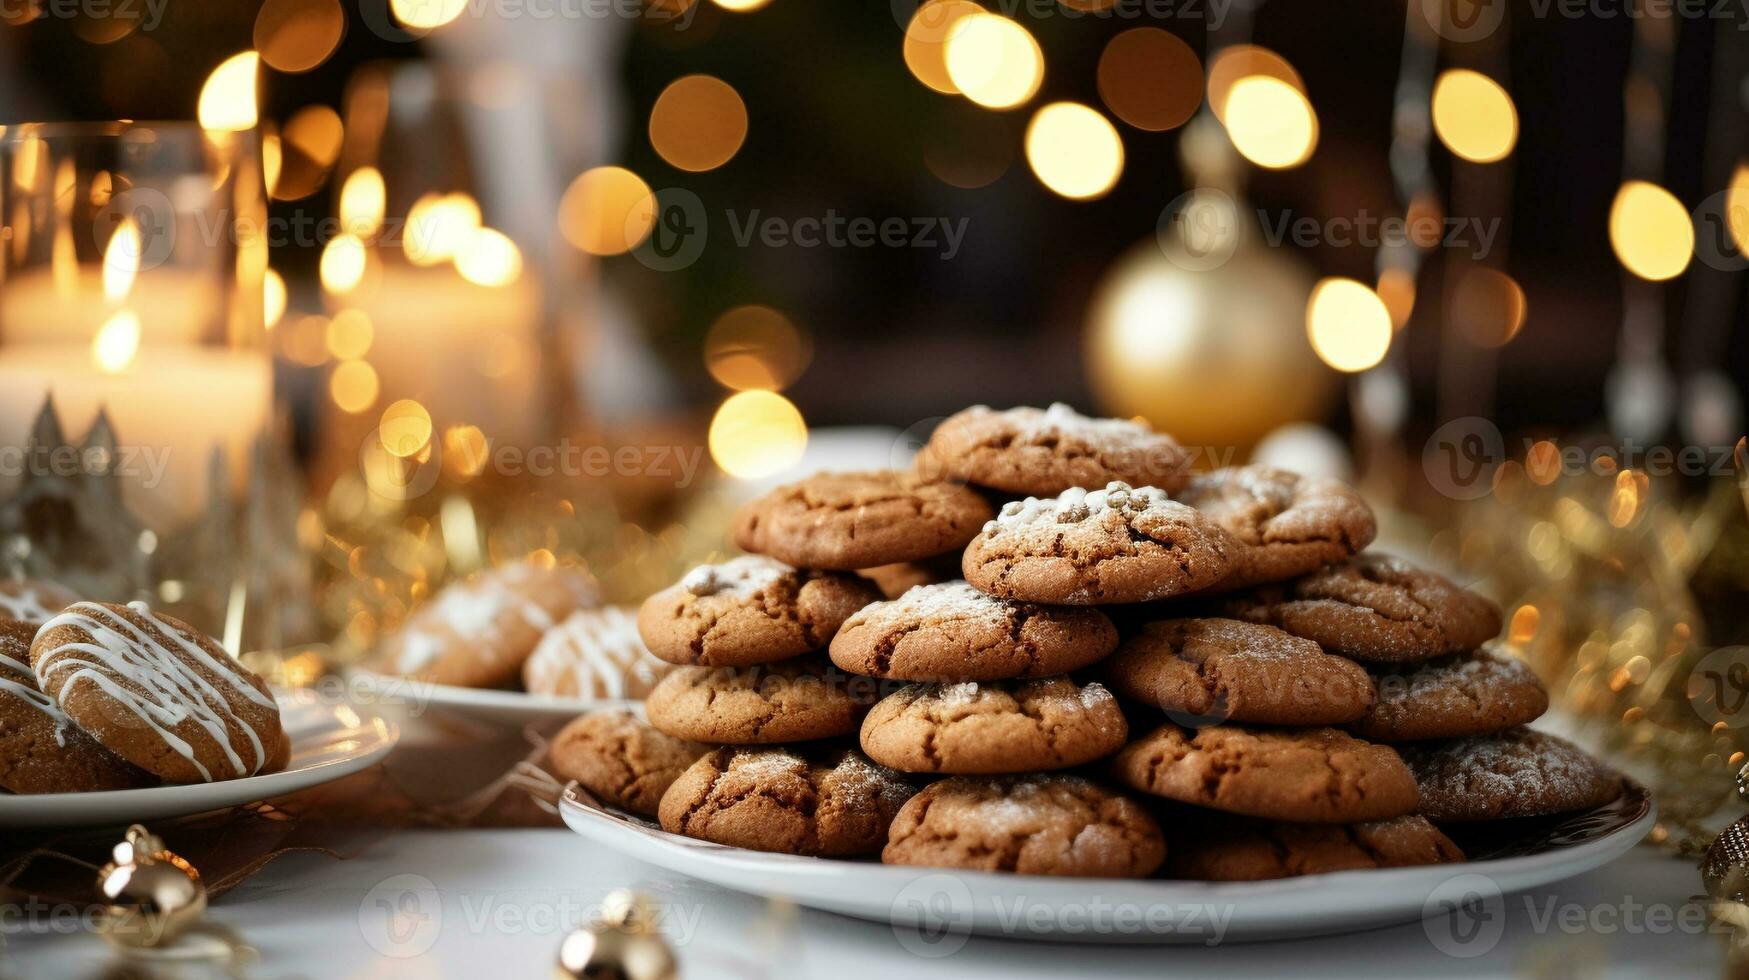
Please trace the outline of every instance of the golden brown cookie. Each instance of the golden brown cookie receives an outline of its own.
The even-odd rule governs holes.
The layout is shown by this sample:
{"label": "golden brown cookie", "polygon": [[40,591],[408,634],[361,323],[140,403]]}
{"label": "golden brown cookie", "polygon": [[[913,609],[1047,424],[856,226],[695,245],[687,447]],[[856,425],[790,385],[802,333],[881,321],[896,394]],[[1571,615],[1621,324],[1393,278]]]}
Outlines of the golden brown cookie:
{"label": "golden brown cookie", "polygon": [[1365,553],[1281,585],[1260,586],[1217,603],[1222,615],[1272,625],[1319,643],[1328,651],[1361,660],[1392,663],[1421,661],[1474,649],[1500,632],[1502,615],[1497,604],[1434,573],[1385,554]]}
{"label": "golden brown cookie", "polygon": [[648,816],[656,816],[662,795],[694,761],[711,749],[707,745],[667,736],[629,711],[602,711],[586,714],[570,722],[555,737],[549,749],[549,763],[557,777],[577,781],[603,803]]}
{"label": "golden brown cookie", "polygon": [[1490,734],[1527,723],[1541,716],[1548,707],[1548,696],[1537,676],[1522,660],[1491,647],[1474,652],[1373,674],[1379,698],[1369,713],[1347,727],[1356,734],[1371,741],[1400,742]]}
{"label": "golden brown cookie", "polygon": [[48,582],[24,579],[20,580],[0,580],[0,620],[12,620],[38,627],[65,608],[79,601],[79,597],[64,587]]}
{"label": "golden brown cookie", "polygon": [[545,634],[575,611],[599,606],[599,593],[590,575],[576,568],[546,568],[526,561],[490,570],[445,588],[434,600],[412,612],[399,632],[388,640],[379,661],[380,670],[434,683],[474,688],[508,687],[519,679],[521,668]]}
{"label": "golden brown cookie", "polygon": [[878,762],[906,772],[962,774],[1001,774],[1065,768],[1090,762],[1114,752],[1127,738],[1127,724],[1113,697],[1099,684],[1079,686],[1065,677],[1002,682],[909,685],[879,702],[864,720],[860,736],[864,752]]}
{"label": "golden brown cookie", "polygon": [[581,699],[643,699],[672,668],[671,664],[653,656],[640,638],[634,613],[623,606],[608,606],[603,608],[576,611],[544,635],[521,669],[525,691],[546,697]]}
{"label": "golden brown cookie", "polygon": [[917,788],[902,775],[872,763],[853,750],[802,753],[789,749],[749,749],[721,748],[703,755],[672,785],[660,802],[660,823],[666,831],[730,846],[782,853],[825,856],[850,856],[877,853],[886,841],[889,824]]}
{"label": "golden brown cookie", "polygon": [[977,492],[953,483],[923,479],[911,473],[876,471],[835,473],[826,472],[777,488],[745,506],[735,520],[734,542],[745,550],[773,557],[798,567],[852,571],[886,564],[921,560],[962,549],[991,515],[989,504]]}
{"label": "golden brown cookie", "polygon": [[875,584],[886,599],[896,599],[915,586],[945,582],[960,579],[960,555],[955,551],[936,558],[913,562],[894,563],[859,570],[857,574]]}
{"label": "golden brown cookie", "polygon": [[1460,822],[1540,816],[1599,806],[1617,797],[1622,789],[1621,778],[1575,745],[1555,736],[1522,727],[1492,735],[1403,745],[1399,749],[1421,790],[1420,812],[1434,822]]}
{"label": "golden brown cookie", "polygon": [[226,652],[218,642],[174,618],[150,612],[142,603],[128,606],[80,602],[48,621],[34,638],[30,658],[40,687],[81,730],[128,762],[171,783],[212,782],[262,774],[284,768],[291,745],[281,726],[280,708],[265,682]]}
{"label": "golden brown cookie", "polygon": [[853,574],[799,570],[769,557],[754,555],[692,569],[680,582],[647,598],[638,614],[638,628],[652,652],[671,663],[717,667],[747,666],[777,661],[824,648],[851,614],[879,598],[877,587]]}
{"label": "golden brown cookie", "polygon": [[1172,498],[1192,507],[1227,530],[1240,544],[1231,573],[1218,587],[1228,589],[1289,579],[1350,557],[1365,548],[1377,534],[1373,512],[1351,486],[1328,477],[1308,477],[1262,464],[1224,468],[1193,476]]}
{"label": "golden brown cookie", "polygon": [[1120,782],[1139,791],[1217,810],[1277,820],[1316,823],[1354,823],[1386,819],[1415,812],[1418,797],[1414,778],[1391,747],[1369,744],[1332,728],[1280,730],[1220,725],[1193,731],[1168,723],[1130,743],[1111,761],[1111,771]]}
{"label": "golden brown cookie", "polygon": [[1174,826],[1174,841],[1164,875],[1169,878],[1209,881],[1259,881],[1343,871],[1420,866],[1464,861],[1462,850],[1423,817],[1415,815],[1358,824],[1311,824],[1253,820],[1223,815],[1216,819],[1192,819]]}
{"label": "golden brown cookie", "polygon": [[0,620],[0,790],[21,794],[61,793],[123,789],[151,785],[157,780],[106,749],[72,722],[55,700],[42,692],[30,665],[30,649],[37,627],[18,620]]}
{"label": "golden brown cookie", "polygon": [[841,673],[822,657],[806,657],[758,667],[736,668],[679,667],[667,676],[646,698],[646,712],[651,723],[672,736],[704,742],[733,745],[761,745],[829,738],[853,733],[879,692],[878,682]]}
{"label": "golden brown cookie", "polygon": [[1057,497],[1012,502],[972,540],[963,557],[965,578],[979,589],[1004,598],[1073,605],[1143,602],[1203,590],[1220,581],[1231,569],[1237,545],[1225,530],[1187,506],[1169,500],[1162,490],[1114,482],[1095,492],[1073,487]]}
{"label": "golden brown cookie", "polygon": [[1102,675],[1112,690],[1127,699],[1164,710],[1173,721],[1188,725],[1227,720],[1265,724],[1306,726],[1348,723],[1364,716],[1374,702],[1373,683],[1363,668],[1351,660],[1325,653],[1317,644],[1271,627],[1226,618],[1162,620],[1147,624],[1100,667]]}
{"label": "golden brown cookie", "polygon": [[1025,775],[1001,777],[950,777],[927,786],[906,804],[893,822],[882,858],[883,863],[1031,874],[1094,877],[1133,878],[1149,876],[1163,861],[1167,850],[1158,824],[1140,805],[1087,779],[1066,775]]}
{"label": "golden brown cookie", "polygon": [[831,643],[832,661],[851,673],[908,681],[983,681],[1062,674],[1084,667],[1108,655],[1117,643],[1117,631],[1110,619],[1096,609],[1052,606],[998,599],[958,581],[915,587],[899,599],[870,605],[851,617]]}
{"label": "golden brown cookie", "polygon": [[1173,489],[1181,485],[1189,474],[1189,460],[1183,449],[1170,437],[1136,420],[1085,417],[1059,402],[1043,410],[1024,406],[997,412],[985,406],[970,407],[942,421],[914,463],[921,473],[950,477],[1012,493],[1051,497],[1073,487],[1099,487],[1115,481]]}

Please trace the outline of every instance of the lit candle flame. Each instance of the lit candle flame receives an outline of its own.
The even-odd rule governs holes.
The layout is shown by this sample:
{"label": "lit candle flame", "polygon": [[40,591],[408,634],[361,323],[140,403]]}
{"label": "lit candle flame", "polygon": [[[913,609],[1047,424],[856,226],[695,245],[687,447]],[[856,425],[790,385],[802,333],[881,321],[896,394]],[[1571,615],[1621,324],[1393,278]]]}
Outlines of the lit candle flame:
{"label": "lit candle flame", "polygon": [[111,302],[119,302],[126,298],[134,283],[140,267],[141,253],[141,237],[137,223],[130,217],[123,220],[111,237],[105,248],[102,275],[104,297]]}
{"label": "lit candle flame", "polygon": [[343,230],[362,238],[367,238],[375,233],[383,221],[386,203],[386,187],[381,173],[373,167],[360,167],[347,177],[340,194],[339,211]]}
{"label": "lit candle flame", "polygon": [[133,362],[138,353],[141,340],[141,323],[138,316],[131,310],[121,310],[112,315],[99,330],[93,341],[92,348],[93,361],[103,373],[118,374],[126,370]]}

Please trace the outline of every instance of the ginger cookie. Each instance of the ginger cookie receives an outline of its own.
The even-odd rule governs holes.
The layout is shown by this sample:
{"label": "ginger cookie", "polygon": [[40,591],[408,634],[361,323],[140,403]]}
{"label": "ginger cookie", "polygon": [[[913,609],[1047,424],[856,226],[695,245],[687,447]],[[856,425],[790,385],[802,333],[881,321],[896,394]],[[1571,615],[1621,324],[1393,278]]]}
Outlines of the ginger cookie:
{"label": "ginger cookie", "polygon": [[1218,603],[1223,614],[1253,622],[1265,623],[1317,642],[1328,651],[1361,660],[1390,663],[1417,662],[1475,649],[1498,633],[1502,624],[1500,608],[1491,601],[1457,585],[1442,576],[1388,555],[1366,553],[1283,584],[1258,587]]}
{"label": "ginger cookie", "polygon": [[589,574],[575,568],[544,568],[526,561],[483,572],[444,589],[434,600],[415,610],[382,652],[381,670],[423,681],[472,688],[497,688],[511,686],[544,634],[575,611],[599,606],[599,593]]}
{"label": "ginger cookie", "polygon": [[63,587],[52,583],[32,580],[0,580],[0,620],[12,620],[38,627],[67,607],[79,601],[80,597]]}
{"label": "ginger cookie", "polygon": [[653,656],[640,637],[635,614],[625,607],[610,606],[575,612],[543,636],[522,668],[524,687],[529,693],[549,697],[591,699],[643,699],[673,666]]}
{"label": "ginger cookie", "polygon": [[1463,822],[1540,816],[1590,808],[1613,800],[1622,790],[1621,778],[1571,742],[1523,727],[1491,735],[1404,745],[1398,748],[1420,787],[1420,812],[1433,822]]}
{"label": "ginger cookie", "polygon": [[1098,683],[1079,686],[1064,676],[1044,679],[986,683],[966,682],[947,685],[915,684],[903,688],[876,704],[862,724],[861,741],[864,752],[878,762],[906,772],[961,774],[1002,774],[1066,768],[1090,762],[1116,751],[1128,736],[1127,724],[1112,695]]}
{"label": "ginger cookie", "polygon": [[857,574],[875,584],[885,599],[896,599],[915,586],[940,583],[960,579],[960,556],[955,552],[934,558],[912,562],[893,563],[859,570]]}
{"label": "ginger cookie", "polygon": [[154,784],[154,778],[107,750],[75,724],[53,698],[43,693],[29,664],[31,643],[37,631],[35,625],[15,620],[0,620],[0,790],[21,794],[77,792],[134,788]]}
{"label": "ginger cookie", "polygon": [[1167,851],[1158,823],[1142,806],[1087,779],[1068,775],[1023,775],[1002,777],[952,777],[930,784],[904,805],[893,822],[882,855],[882,863],[1028,874],[1120,878],[1144,878],[1159,867]]}
{"label": "ginger cookie", "polygon": [[1169,878],[1209,881],[1260,881],[1344,871],[1419,866],[1465,861],[1461,848],[1419,814],[1378,821],[1354,824],[1310,824],[1251,820],[1223,815],[1215,819],[1189,819],[1175,838],[1164,874]]}
{"label": "ginger cookie", "polygon": [[1188,506],[1168,500],[1163,490],[1114,482],[1099,490],[1067,489],[1059,497],[1011,502],[972,540],[963,557],[964,577],[979,589],[1004,598],[1073,605],[1143,602],[1203,590],[1219,582],[1231,569],[1237,545],[1224,529]]}
{"label": "ginger cookie", "polygon": [[1400,742],[1490,734],[1527,723],[1541,716],[1548,707],[1548,695],[1536,675],[1522,660],[1486,646],[1472,654],[1464,654],[1389,671],[1376,671],[1373,676],[1379,699],[1368,714],[1348,726],[1356,735],[1373,741]]}
{"label": "ginger cookie", "polygon": [[913,588],[901,598],[868,606],[850,618],[831,643],[832,662],[851,673],[909,681],[983,681],[1062,674],[1084,667],[1110,654],[1119,637],[1110,619],[1096,609],[1050,606],[999,599],[958,581]]}
{"label": "ginger cookie", "polygon": [[1224,468],[1195,476],[1172,498],[1192,507],[1227,530],[1239,543],[1232,572],[1220,584],[1221,590],[1289,579],[1350,557],[1365,548],[1377,534],[1373,512],[1353,488],[1335,479],[1311,477],[1263,465]]}
{"label": "ginger cookie", "polygon": [[853,734],[878,693],[878,681],[842,674],[822,657],[806,657],[763,666],[743,668],[680,667],[663,679],[646,699],[646,712],[652,725],[672,736],[710,743],[734,745],[760,745],[828,738]]}
{"label": "ginger cookie", "polygon": [[710,750],[709,746],[666,735],[628,711],[601,711],[588,713],[570,722],[555,737],[549,749],[549,764],[558,777],[576,781],[603,803],[648,816],[656,816],[663,794],[695,760]]}
{"label": "ginger cookie", "polygon": [[747,666],[785,659],[824,648],[851,614],[880,598],[875,585],[849,573],[799,570],[769,557],[754,555],[692,569],[679,583],[648,597],[638,613],[638,628],[652,652],[671,663],[715,667]]}
{"label": "ginger cookie", "polygon": [[822,472],[801,481],[776,488],[745,506],[735,519],[734,542],[747,551],[767,555],[798,567],[849,571],[893,563],[918,561],[962,549],[991,515],[990,505],[978,493],[959,485],[895,471]]}
{"label": "ginger cookie", "polygon": [[265,681],[238,662],[214,640],[174,618],[153,613],[142,604],[127,606],[80,602],[48,621],[35,636],[31,659],[39,685],[79,728],[128,762],[170,783],[212,782],[262,774],[284,768],[291,745],[281,726],[280,710]]}
{"label": "ginger cookie", "polygon": [[790,854],[843,857],[877,853],[886,842],[889,824],[917,788],[902,775],[868,761],[852,749],[804,754],[790,749],[742,749],[722,747],[705,754],[674,782],[660,802],[660,822],[665,831],[730,846]]}
{"label": "ginger cookie", "polygon": [[1363,668],[1349,659],[1325,653],[1317,644],[1268,626],[1227,619],[1167,619],[1147,624],[1100,667],[1108,686],[1124,698],[1164,710],[1176,722],[1194,725],[1226,720],[1278,725],[1310,726],[1348,723],[1364,717],[1374,701],[1373,683]]}
{"label": "ginger cookie", "polygon": [[1418,796],[1414,777],[1391,747],[1369,744],[1333,728],[1279,730],[1220,725],[1193,731],[1167,723],[1126,746],[1111,763],[1111,771],[1121,783],[1139,791],[1217,810],[1270,819],[1317,823],[1354,823],[1386,819],[1415,812]]}
{"label": "ginger cookie", "polygon": [[1190,475],[1188,456],[1175,440],[1139,421],[1086,417],[1059,402],[1044,410],[1023,406],[1001,411],[978,405],[957,413],[940,423],[914,463],[917,471],[930,475],[945,476],[1012,493],[1044,497],[1057,495],[1072,487],[1099,487],[1115,481],[1175,489]]}

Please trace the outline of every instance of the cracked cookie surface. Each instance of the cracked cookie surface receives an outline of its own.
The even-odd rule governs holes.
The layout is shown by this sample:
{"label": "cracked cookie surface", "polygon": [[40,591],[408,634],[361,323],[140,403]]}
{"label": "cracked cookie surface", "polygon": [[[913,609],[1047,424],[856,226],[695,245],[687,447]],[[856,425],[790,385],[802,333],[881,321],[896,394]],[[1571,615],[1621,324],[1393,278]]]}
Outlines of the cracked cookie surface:
{"label": "cracked cookie surface", "polygon": [[877,762],[908,772],[960,774],[1000,774],[1064,768],[1084,764],[1114,752],[1127,736],[1127,724],[1112,695],[1100,684],[1079,685],[1064,677],[1000,682],[908,685],[881,701],[869,713],[861,728],[862,749]]}
{"label": "cracked cookie surface", "polygon": [[832,662],[851,673],[909,681],[983,681],[1062,674],[1085,667],[1110,653],[1119,638],[1110,618],[1093,608],[1058,607],[1000,599],[981,592],[963,581],[917,586],[898,599],[872,604],[849,618],[830,645]]}
{"label": "cracked cookie surface", "polygon": [[1421,789],[1421,813],[1434,822],[1459,822],[1539,816],[1587,808],[1613,800],[1623,789],[1620,777],[1572,743],[1548,734],[1522,727],[1492,735],[1405,745],[1399,749]]}
{"label": "cracked cookie surface", "polygon": [[667,735],[627,711],[601,711],[584,715],[567,724],[555,737],[549,749],[549,763],[555,774],[565,780],[575,780],[604,803],[643,815],[656,816],[663,794],[695,760],[710,750],[709,746]]}
{"label": "cracked cookie surface", "polygon": [[1164,874],[1169,878],[1210,881],[1260,881],[1342,871],[1418,866],[1465,861],[1462,849],[1420,815],[1410,815],[1387,820],[1346,825],[1289,823],[1226,817],[1212,820],[1189,818],[1182,827],[1175,822],[1170,856]]}
{"label": "cracked cookie surface", "polygon": [[1416,662],[1475,649],[1499,633],[1503,621],[1497,604],[1438,575],[1391,556],[1368,552],[1283,584],[1261,586],[1218,602],[1221,614],[1275,626],[1318,643],[1328,651],[1360,660],[1379,662]]}
{"label": "cracked cookie surface", "polygon": [[1391,747],[1367,743],[1333,728],[1276,730],[1223,725],[1194,730],[1167,723],[1126,746],[1110,763],[1111,772],[1121,783],[1139,791],[1211,809],[1270,819],[1312,823],[1352,823],[1386,819],[1414,812],[1418,797],[1415,779]]}
{"label": "cracked cookie surface", "polygon": [[1116,481],[1175,489],[1189,476],[1188,456],[1173,438],[1135,420],[1085,417],[1059,402],[1044,410],[1024,406],[1000,411],[978,405],[954,414],[939,424],[914,463],[919,472],[950,477],[1012,493],[1046,496],[1056,495],[1072,487],[1098,487]]}
{"label": "cracked cookie surface", "polygon": [[1486,646],[1472,654],[1463,654],[1397,670],[1373,672],[1379,700],[1369,712],[1348,727],[1356,734],[1373,741],[1402,742],[1489,734],[1533,721],[1548,709],[1548,696],[1536,674],[1522,660]]}
{"label": "cracked cookie surface", "polygon": [[1326,653],[1317,644],[1269,626],[1228,619],[1204,618],[1164,620],[1148,623],[1099,668],[1108,685],[1122,697],[1166,711],[1172,719],[1185,724],[1227,720],[1283,725],[1323,725],[1350,722],[1363,718],[1374,702],[1373,682],[1362,667],[1351,660]]}
{"label": "cracked cookie surface", "polygon": [[1142,602],[1199,591],[1216,584],[1231,570],[1237,544],[1225,530],[1186,505],[1169,500],[1163,490],[1114,482],[1095,492],[1073,487],[1057,497],[1011,502],[969,543],[962,562],[966,579],[981,590],[1004,598],[1071,605]]}
{"label": "cracked cookie surface", "polygon": [[733,535],[737,545],[747,551],[770,556],[797,567],[850,571],[894,563],[918,561],[961,549],[991,515],[990,505],[977,493],[963,486],[894,471],[863,472],[824,472],[777,488],[744,506],[736,518]]}
{"label": "cracked cookie surface", "polygon": [[786,749],[748,749],[722,748],[706,753],[675,781],[660,802],[660,822],[665,831],[721,844],[764,851],[821,856],[851,856],[877,853],[886,841],[890,822],[917,790],[904,776],[869,761],[853,750],[806,754]]}
{"label": "cracked cookie surface", "polygon": [[735,667],[774,662],[824,648],[851,614],[880,598],[875,585],[853,574],[796,569],[772,558],[754,555],[694,568],[675,585],[651,595],[640,607],[637,619],[639,633],[654,655],[674,664]]}
{"label": "cracked cookie surface", "polygon": [[763,666],[740,668],[679,667],[663,679],[649,695],[644,703],[649,721],[661,731],[679,738],[727,745],[761,745],[836,737],[853,733],[879,691],[878,681],[846,675],[836,670],[822,657],[806,657]]}
{"label": "cracked cookie surface", "polygon": [[1068,775],[1027,775],[1007,777],[950,777],[927,786],[906,804],[893,822],[882,855],[883,863],[1033,874],[1099,877],[1145,877],[1159,867],[1167,852],[1159,826],[1142,806],[1089,780]]}
{"label": "cracked cookie surface", "polygon": [[1333,478],[1309,477],[1261,464],[1226,468],[1196,475],[1172,498],[1195,509],[1227,530],[1239,544],[1232,571],[1217,587],[1223,590],[1288,579],[1342,560],[1363,550],[1375,537],[1377,528],[1372,510],[1352,487]]}

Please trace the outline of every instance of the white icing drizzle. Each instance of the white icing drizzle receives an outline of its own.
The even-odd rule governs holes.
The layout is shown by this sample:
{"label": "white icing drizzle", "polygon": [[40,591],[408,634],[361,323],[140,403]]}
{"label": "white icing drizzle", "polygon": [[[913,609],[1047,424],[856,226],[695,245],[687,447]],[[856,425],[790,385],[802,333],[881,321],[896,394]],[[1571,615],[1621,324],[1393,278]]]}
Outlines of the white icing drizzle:
{"label": "white icing drizzle", "polygon": [[525,683],[535,693],[552,695],[568,688],[568,695],[585,698],[641,698],[672,668],[649,652],[638,635],[635,613],[622,607],[606,607],[602,609],[576,612],[543,638],[525,666]]}
{"label": "white icing drizzle", "polygon": [[409,621],[394,657],[395,670],[403,674],[414,674],[439,658],[456,638],[464,642],[490,643],[505,629],[507,613],[520,617],[527,625],[544,632],[555,627],[553,615],[535,594],[547,584],[543,576],[565,592],[572,604],[587,605],[594,603],[594,594],[568,570],[542,571],[524,563],[503,567],[445,589],[431,604],[419,610]]}
{"label": "white icing drizzle", "polygon": [[[190,720],[203,729],[223,752],[236,778],[258,772],[269,758],[257,732],[230,707],[229,697],[213,685],[194,664],[205,664],[233,691],[261,707],[276,709],[273,698],[256,689],[224,655],[215,656],[189,640],[139,602],[128,607],[152,625],[151,633],[101,604],[81,602],[47,622],[42,631],[69,626],[89,634],[90,642],[68,642],[43,653],[37,665],[38,680],[46,690],[57,675],[68,674],[59,687],[64,693],[82,681],[90,683],[149,726],[171,749],[191,763],[208,783],[214,776],[197,758],[192,745],[174,733],[173,728]],[[226,723],[231,722],[245,734],[255,762],[246,765]],[[167,638],[177,649],[165,646],[159,638]]]}
{"label": "white icing drizzle", "polygon": [[10,592],[4,585],[0,585],[0,619],[10,619],[30,623],[42,623],[55,615],[58,610],[48,608],[34,585],[24,584],[17,588],[17,592]]}
{"label": "white icing drizzle", "polygon": [[[34,684],[34,674],[28,664],[0,652],[0,691],[9,692],[46,716],[55,723],[55,738],[58,746],[65,747],[69,731],[74,727],[71,720],[53,699]],[[10,679],[7,673],[13,673],[33,680],[28,684]]]}

